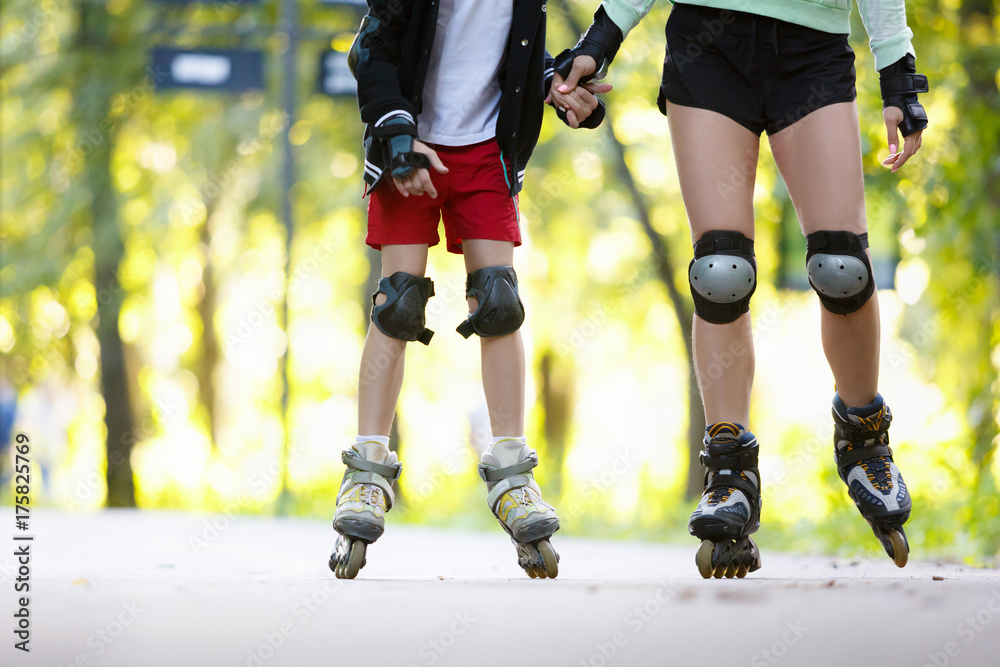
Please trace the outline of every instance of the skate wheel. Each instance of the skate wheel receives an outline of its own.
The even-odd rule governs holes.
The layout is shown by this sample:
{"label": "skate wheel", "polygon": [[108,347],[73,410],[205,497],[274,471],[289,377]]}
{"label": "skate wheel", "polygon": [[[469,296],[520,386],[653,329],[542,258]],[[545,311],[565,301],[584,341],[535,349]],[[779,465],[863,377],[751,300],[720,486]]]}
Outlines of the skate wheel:
{"label": "skate wheel", "polygon": [[558,575],[558,558],[554,549],[548,540],[541,540],[536,547],[541,557],[544,566],[544,570],[539,572],[539,576],[555,579]]}
{"label": "skate wheel", "polygon": [[901,568],[907,564],[908,558],[908,547],[905,538],[900,530],[892,530],[888,535],[892,550],[891,556],[895,565]]}
{"label": "skate wheel", "polygon": [[346,557],[338,563],[334,572],[337,578],[344,579],[354,579],[364,564],[365,558],[366,545],[359,540],[351,540],[348,553]]}
{"label": "skate wheel", "polygon": [[749,570],[749,565],[745,563],[741,563],[738,567],[736,573],[736,577],[741,579],[745,577]]}
{"label": "skate wheel", "polygon": [[538,573],[534,567],[529,565],[524,568],[529,577],[533,579],[537,578],[539,576]]}
{"label": "skate wheel", "polygon": [[696,564],[701,575],[705,580],[712,577],[714,568],[712,564],[712,558],[715,546],[710,540],[703,540],[696,554]]}
{"label": "skate wheel", "polygon": [[735,563],[730,563],[725,571],[725,578],[733,578],[736,576],[738,569],[738,565]]}
{"label": "skate wheel", "polygon": [[717,579],[721,579],[725,574],[727,566],[721,564],[715,568],[713,572],[713,577]]}

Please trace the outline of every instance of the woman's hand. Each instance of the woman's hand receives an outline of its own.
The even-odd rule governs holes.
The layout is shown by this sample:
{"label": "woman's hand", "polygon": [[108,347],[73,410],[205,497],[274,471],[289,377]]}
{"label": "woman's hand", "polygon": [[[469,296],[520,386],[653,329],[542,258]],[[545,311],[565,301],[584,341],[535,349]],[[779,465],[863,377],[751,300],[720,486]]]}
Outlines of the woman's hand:
{"label": "woman's hand", "polygon": [[883,166],[890,167],[893,174],[902,167],[905,162],[919,150],[922,140],[922,129],[904,138],[904,142],[901,150],[897,150],[899,146],[898,125],[903,121],[904,115],[902,110],[895,106],[888,106],[884,108],[883,115],[886,126],[890,155],[882,161]]}

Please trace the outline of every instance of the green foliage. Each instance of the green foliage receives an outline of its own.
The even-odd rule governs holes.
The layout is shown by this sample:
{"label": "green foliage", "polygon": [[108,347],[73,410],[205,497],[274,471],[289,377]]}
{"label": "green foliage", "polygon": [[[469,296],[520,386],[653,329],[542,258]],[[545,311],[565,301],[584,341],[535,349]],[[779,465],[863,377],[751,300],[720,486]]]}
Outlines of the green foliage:
{"label": "green foliage", "polygon": [[[46,494],[54,506],[91,508],[104,503],[104,487],[80,485],[105,463],[96,326],[104,306],[116,296],[135,421],[133,461],[139,506],[250,512],[272,512],[282,483],[279,362],[290,350],[290,485],[293,512],[328,517],[340,478],[339,450],[353,435],[358,365],[372,284],[364,233],[359,120],[355,101],[319,96],[313,74],[322,48],[346,48],[357,17],[348,12],[304,3],[297,116],[285,119],[278,101],[285,36],[274,29],[276,8],[197,5],[178,10],[139,0],[12,2],[2,5],[0,96],[0,366],[26,402],[47,381],[79,398]],[[1000,159],[1000,1],[908,2],[920,69],[932,82],[924,101],[931,119],[920,154],[894,177],[878,166],[886,151],[877,80],[859,20],[854,34],[869,221],[880,247],[899,241],[898,291],[883,295],[886,332],[882,378],[896,393],[893,443],[917,501],[910,537],[916,551],[984,561],[1000,551],[997,420],[1000,409]],[[516,257],[529,311],[529,439],[541,452],[540,484],[561,490],[554,498],[569,533],[682,540],[689,507],[682,499],[686,473],[684,344],[629,196],[615,171],[608,130],[571,132],[548,113],[520,202],[526,242]],[[813,296],[776,287],[782,260],[789,276],[801,271],[801,256],[777,251],[795,214],[765,146],[756,178],[760,286],[754,303],[761,357],[753,418],[766,445],[765,545],[849,554],[878,547],[835,476],[826,435],[822,435],[831,381],[822,363]],[[450,333],[463,314],[461,261],[436,247],[428,268],[438,287],[434,345],[410,352],[399,421],[407,472],[402,481],[401,519],[492,529],[468,441],[482,424],[477,346]],[[680,286],[691,247],[665,121],[655,107],[669,3],[660,3],[630,36],[614,65],[608,103],[655,228],[673,251]],[[153,43],[260,47],[268,53],[267,91],[228,96],[185,92],[155,93],[145,54]],[[298,178],[292,196],[296,232],[288,278],[279,211],[281,138],[289,122]],[[117,237],[122,244],[116,284],[95,288],[96,265]],[[556,52],[575,38],[554,10],[550,17],[549,50]],[[85,168],[101,150],[110,151],[107,174]],[[789,424],[779,406],[795,400],[801,421]],[[573,2],[575,15],[585,21],[596,3]],[[287,291],[288,326],[277,316]]]}

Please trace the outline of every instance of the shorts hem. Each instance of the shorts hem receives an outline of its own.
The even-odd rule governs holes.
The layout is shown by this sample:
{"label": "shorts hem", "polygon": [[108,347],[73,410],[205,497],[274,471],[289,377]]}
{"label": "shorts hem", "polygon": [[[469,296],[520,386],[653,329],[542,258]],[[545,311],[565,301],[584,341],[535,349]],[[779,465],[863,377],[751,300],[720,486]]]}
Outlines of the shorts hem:
{"label": "shorts hem", "polygon": [[764,128],[768,136],[774,136],[780,133],[780,132],[793,126],[815,112],[821,109],[835,104],[846,103],[850,103],[856,101],[857,97],[856,93],[849,97],[845,95],[839,98],[834,98],[823,102],[818,106],[809,110],[809,112],[798,118],[793,122],[782,126],[777,129],[772,129],[777,126],[771,123]]}
{"label": "shorts hem", "polygon": [[734,117],[732,113],[719,107],[691,101],[680,102],[670,98],[670,95],[665,95],[666,100],[672,104],[685,107],[701,109],[711,111],[717,113],[738,124],[759,137],[765,130],[765,126],[756,127],[750,122]]}

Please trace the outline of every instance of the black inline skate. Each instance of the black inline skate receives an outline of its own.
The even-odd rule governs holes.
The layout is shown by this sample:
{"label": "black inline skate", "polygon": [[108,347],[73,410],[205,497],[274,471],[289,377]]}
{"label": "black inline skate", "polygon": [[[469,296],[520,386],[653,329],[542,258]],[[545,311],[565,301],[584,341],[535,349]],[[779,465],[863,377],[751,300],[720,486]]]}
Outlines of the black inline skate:
{"label": "black inline skate", "polygon": [[706,468],[704,494],[689,521],[689,533],[703,540],[696,555],[698,569],[703,578],[742,577],[762,567],[758,547],[750,536],[758,530],[761,502],[758,463],[758,444],[755,436],[737,423],[720,422],[707,427],[700,461]]}
{"label": "black inline skate", "polygon": [[889,556],[898,567],[904,567],[908,559],[909,547],[902,525],[908,520],[911,509],[911,501],[907,488],[893,459],[888,436],[888,429],[892,419],[891,412],[880,394],[873,403],[862,408],[848,408],[835,393],[832,412],[835,424],[835,455],[840,476],[846,485],[850,496]]}

